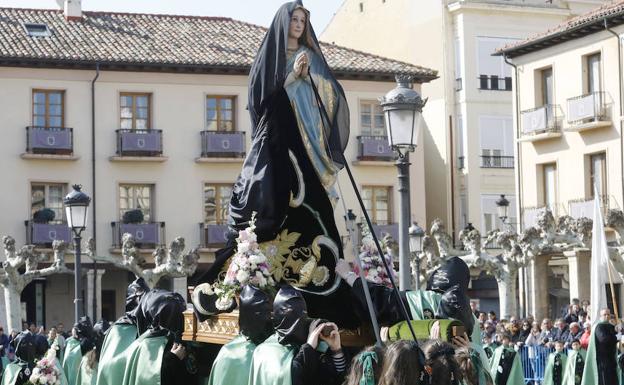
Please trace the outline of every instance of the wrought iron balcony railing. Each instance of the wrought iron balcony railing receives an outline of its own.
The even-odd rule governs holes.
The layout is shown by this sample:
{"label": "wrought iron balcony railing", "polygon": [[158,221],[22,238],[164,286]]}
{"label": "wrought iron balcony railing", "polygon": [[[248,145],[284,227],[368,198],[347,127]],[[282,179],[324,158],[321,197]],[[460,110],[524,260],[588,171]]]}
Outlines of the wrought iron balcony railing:
{"label": "wrought iron balcony railing", "polygon": [[111,222],[113,246],[113,248],[120,248],[122,244],[122,236],[126,233],[133,235],[135,241],[135,245],[140,248],[153,248],[165,244],[165,222],[130,223],[116,222]]}
{"label": "wrought iron balcony railing", "polygon": [[567,99],[567,117],[569,125],[574,125],[591,122],[603,121],[607,121],[606,94],[603,92],[595,92]]}
{"label": "wrought iron balcony railing", "polygon": [[201,136],[201,158],[208,158],[226,157],[230,158],[245,158],[245,132],[239,131],[215,131],[205,130],[200,132]]}
{"label": "wrought iron balcony railing", "polygon": [[481,168],[514,168],[514,156],[497,156],[491,155],[487,156],[482,154],[481,159]]}
{"label": "wrought iron balcony railing", "polygon": [[163,152],[162,130],[151,129],[145,130],[120,129],[116,130],[117,140],[117,156],[161,156]]}
{"label": "wrought iron balcony railing", "polygon": [[26,126],[26,153],[35,154],[73,155],[73,129],[64,127],[54,127]]}
{"label": "wrought iron balcony railing", "polygon": [[363,135],[357,137],[358,141],[358,160],[372,160],[391,161],[397,157],[389,144],[388,138],[385,136],[375,136]]}
{"label": "wrought iron balcony railing", "polygon": [[560,132],[561,130],[560,120],[558,111],[560,106],[556,105],[545,105],[540,107],[523,111],[521,112],[522,134],[524,136],[528,136],[551,132]]}
{"label": "wrought iron balcony railing", "polygon": [[485,75],[481,75],[478,77],[479,81],[479,89],[482,90],[507,91],[512,91],[512,77],[500,77],[496,75],[490,75],[492,76]]}
{"label": "wrought iron balcony railing", "polygon": [[200,246],[204,248],[217,248],[222,247],[226,244],[230,230],[228,224],[216,223],[199,223],[200,235]]}
{"label": "wrought iron balcony railing", "polygon": [[37,246],[46,247],[51,247],[54,240],[61,240],[70,243],[71,241],[71,231],[66,222],[50,223],[37,223],[31,220],[25,220],[27,243],[33,244]]}

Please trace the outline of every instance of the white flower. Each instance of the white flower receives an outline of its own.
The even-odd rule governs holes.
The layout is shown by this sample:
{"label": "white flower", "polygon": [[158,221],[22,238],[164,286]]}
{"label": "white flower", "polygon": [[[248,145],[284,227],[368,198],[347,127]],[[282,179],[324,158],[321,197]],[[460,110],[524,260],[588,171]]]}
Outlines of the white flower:
{"label": "white flower", "polygon": [[264,255],[260,253],[256,253],[258,254],[253,254],[249,256],[249,261],[252,265],[256,265],[267,261]]}
{"label": "white flower", "polygon": [[248,242],[242,242],[238,244],[238,252],[242,254],[243,253],[245,253],[249,251],[250,245]]}
{"label": "white flower", "polygon": [[239,270],[236,275],[236,279],[241,283],[242,286],[249,278],[249,273],[244,270]]}
{"label": "white flower", "polygon": [[216,308],[223,311],[228,310],[231,306],[233,302],[233,299],[228,297],[219,297],[215,303]]}

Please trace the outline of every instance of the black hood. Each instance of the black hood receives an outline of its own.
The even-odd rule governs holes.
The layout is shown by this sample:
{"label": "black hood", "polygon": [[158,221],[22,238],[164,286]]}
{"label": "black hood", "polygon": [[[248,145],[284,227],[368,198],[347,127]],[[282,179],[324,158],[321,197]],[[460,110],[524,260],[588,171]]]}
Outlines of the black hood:
{"label": "black hood", "polygon": [[93,328],[94,332],[94,338],[95,348],[97,349],[98,357],[101,350],[102,345],[105,337],[105,335],[111,324],[106,320],[102,319],[95,324]]}
{"label": "black hood", "polygon": [[454,286],[458,286],[460,290],[466,293],[468,289],[470,281],[470,270],[466,263],[460,257],[451,257],[444,265],[439,268],[432,274],[427,283],[427,290],[434,291],[442,294]]}
{"label": "black hood", "polygon": [[12,341],[11,344],[15,350],[15,354],[17,358],[30,364],[34,363],[36,356],[36,351],[37,343],[35,335],[29,332],[22,332],[15,337]]}
{"label": "black hood", "polygon": [[125,305],[125,310],[127,314],[129,313],[133,316],[135,310],[139,305],[142,296],[150,290],[149,286],[145,282],[143,278],[137,278],[127,287],[127,291]]}
{"label": "black hood", "polygon": [[460,257],[453,257],[434,272],[427,283],[427,290],[433,291],[442,294],[440,306],[440,313],[436,316],[444,318],[453,318],[461,321],[465,328],[468,336],[471,336],[474,326],[474,317],[470,307],[470,299],[467,294],[470,278],[470,271],[466,263]]}
{"label": "black hood", "polygon": [[[248,107],[251,120],[252,138],[255,136],[259,121],[268,102],[278,89],[282,88],[289,71],[287,67],[287,53],[288,35],[291,17],[295,8],[303,6],[301,1],[293,1],[284,4],[278,9],[257,53],[250,70],[249,79]],[[349,137],[349,112],[343,88],[333,76],[331,81],[337,93],[337,97],[334,117],[331,130],[328,134],[329,150],[333,159],[338,164],[342,164],[343,156]],[[306,24],[304,35],[299,39],[300,43],[317,53],[322,60],[325,67],[329,73],[329,67],[323,55],[317,38],[310,22],[309,12],[306,11]]]}
{"label": "black hood", "polygon": [[80,343],[81,351],[82,355],[84,355],[91,350],[95,348],[94,330],[91,321],[89,317],[84,316],[79,319],[78,323],[74,324],[74,328],[76,331],[77,336]]}
{"label": "black hood", "polygon": [[251,285],[246,285],[242,290],[240,295],[239,318],[239,324],[240,332],[252,342],[257,345],[263,342],[269,336],[273,333],[272,314],[272,300],[265,292]]}
{"label": "black hood", "polygon": [[273,324],[278,335],[278,340],[280,344],[285,345],[290,344],[301,345],[306,342],[309,331],[311,320],[308,316],[306,303],[301,293],[291,286],[282,286],[278,292],[274,300],[273,307]]}
{"label": "black hood", "polygon": [[140,308],[137,312],[137,325],[139,334],[142,334],[149,329],[167,331],[178,337],[180,337],[184,327],[184,318],[183,313],[186,309],[186,303],[183,297],[177,293],[162,289],[153,289],[145,294],[141,299]]}

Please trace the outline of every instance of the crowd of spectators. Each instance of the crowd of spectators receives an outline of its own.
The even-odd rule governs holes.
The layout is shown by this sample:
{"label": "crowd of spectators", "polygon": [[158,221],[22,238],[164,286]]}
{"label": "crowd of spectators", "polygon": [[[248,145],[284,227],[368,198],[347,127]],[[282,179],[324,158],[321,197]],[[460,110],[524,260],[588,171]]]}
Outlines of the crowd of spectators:
{"label": "crowd of spectators", "polygon": [[[42,325],[38,326],[34,323],[23,322],[21,331],[33,334],[36,338],[37,350],[43,352],[47,351],[52,344],[56,341],[60,349],[63,350],[65,346],[65,341],[70,335],[64,330],[64,325],[60,323],[47,329]],[[0,357],[6,356],[10,360],[14,360],[14,348],[11,343],[13,339],[17,337],[19,332],[13,328],[8,335],[0,324]]]}

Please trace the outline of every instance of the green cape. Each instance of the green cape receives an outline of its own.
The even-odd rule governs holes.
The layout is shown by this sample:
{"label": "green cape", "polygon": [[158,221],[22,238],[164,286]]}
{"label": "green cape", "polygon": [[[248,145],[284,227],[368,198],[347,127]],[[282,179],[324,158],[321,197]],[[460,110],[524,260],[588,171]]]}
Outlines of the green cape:
{"label": "green cape", "polygon": [[66,340],[66,345],[65,354],[63,358],[63,362],[62,367],[67,379],[69,385],[76,385],[76,380],[80,366],[80,363],[82,359],[82,355],[80,345],[80,341],[72,337],[71,337]]}
{"label": "green cape", "polygon": [[124,354],[127,349],[137,338],[137,329],[135,325],[125,324],[116,324],[111,327],[107,333],[103,343],[98,366],[98,370],[96,380],[96,385],[117,385],[121,383],[126,365],[128,356]]}
{"label": "green cape", "polygon": [[576,383],[576,360],[578,355],[582,356],[584,364],[586,361],[586,351],[584,350],[574,351],[576,350],[569,350],[567,363],[564,374],[563,381],[563,385],[576,385],[580,384],[582,379],[582,373],[578,383]]}
{"label": "green cape", "polygon": [[128,357],[123,376],[123,382],[112,385],[153,385],[161,383],[161,377],[162,361],[165,349],[168,342],[167,336],[152,336],[152,331],[148,330],[130,345],[124,353]]}
{"label": "green cape", "polygon": [[284,346],[279,344],[277,334],[274,334],[257,347],[253,353],[248,385],[292,385],[291,372],[291,366],[295,351],[295,346]]}
{"label": "green cape", "polygon": [[[510,373],[510,374],[507,380],[506,385],[524,385],[524,376],[521,362],[519,353],[516,352]],[[504,349],[508,349],[503,346],[499,346],[494,352],[491,362],[490,374],[496,385],[496,377],[498,370],[498,366]]]}
{"label": "green cape", "polygon": [[222,347],[213,363],[209,378],[206,384],[211,385],[229,384],[232,385],[247,385],[249,381],[249,377],[253,355],[256,345],[248,340],[245,336],[240,335],[233,340]]}
{"label": "green cape", "polygon": [[81,361],[80,366],[76,380],[76,385],[96,385],[97,375],[97,363],[95,369],[88,368],[87,361],[88,363],[88,355],[84,355]]}
{"label": "green cape", "polygon": [[[411,315],[413,320],[421,320],[435,318],[435,316],[438,312],[442,296],[435,292],[422,290],[406,291],[406,297]],[[426,318],[424,314],[426,309],[428,309],[433,312],[433,316]]]}
{"label": "green cape", "polygon": [[[544,378],[542,384],[543,385],[559,385],[554,383],[553,377],[554,373],[554,367],[556,352],[554,352],[549,354],[544,374]],[[567,361],[567,357],[563,352],[560,353],[561,359],[561,384],[564,385],[563,377],[566,369]]]}
{"label": "green cape", "polygon": [[[595,333],[595,326],[602,322],[596,322],[592,327],[585,363],[581,385],[599,385],[596,361]],[[617,370],[618,376],[620,376],[620,372],[621,371]],[[617,363],[617,355],[616,357],[616,365]],[[621,383],[621,379],[617,382]]]}
{"label": "green cape", "polygon": [[11,363],[4,367],[2,378],[0,385],[15,385],[19,374],[24,367],[16,363]]}

